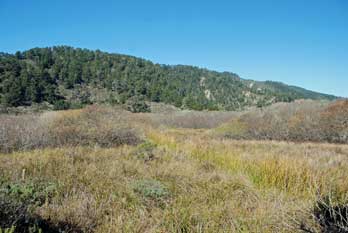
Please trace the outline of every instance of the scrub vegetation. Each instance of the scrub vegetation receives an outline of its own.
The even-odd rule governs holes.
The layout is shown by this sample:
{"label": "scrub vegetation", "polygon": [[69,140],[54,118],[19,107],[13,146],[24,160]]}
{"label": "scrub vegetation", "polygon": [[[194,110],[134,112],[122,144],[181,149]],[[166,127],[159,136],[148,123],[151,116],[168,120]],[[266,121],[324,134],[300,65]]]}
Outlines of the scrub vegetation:
{"label": "scrub vegetation", "polygon": [[291,103],[280,103],[264,108],[251,108],[241,112],[208,112],[184,111],[171,107],[147,104],[154,111],[147,113],[132,113],[121,107],[109,105],[91,105],[82,109],[19,114],[15,115],[7,114],[0,115],[0,232],[173,232],[347,232],[348,186],[347,174],[348,166],[347,124],[348,120],[347,101],[341,100],[334,102],[312,101],[298,101]]}

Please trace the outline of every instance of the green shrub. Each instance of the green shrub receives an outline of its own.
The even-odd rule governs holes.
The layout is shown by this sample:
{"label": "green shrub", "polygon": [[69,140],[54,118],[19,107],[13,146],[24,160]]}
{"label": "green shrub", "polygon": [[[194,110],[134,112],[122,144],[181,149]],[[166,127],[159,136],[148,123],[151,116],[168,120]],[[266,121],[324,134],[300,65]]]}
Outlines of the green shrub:
{"label": "green shrub", "polygon": [[0,189],[0,194],[5,195],[11,199],[11,200],[16,201],[23,203],[39,205],[43,203],[46,199],[52,196],[57,189],[57,185],[55,183],[38,181],[31,181],[27,183],[7,183],[9,184],[4,183]]}
{"label": "green shrub", "polygon": [[161,182],[154,180],[139,180],[134,184],[133,189],[136,192],[142,195],[143,197],[148,198],[157,199],[161,199],[166,197],[169,195],[169,191],[168,190]]}
{"label": "green shrub", "polygon": [[133,155],[140,159],[147,161],[153,160],[155,158],[154,151],[156,147],[156,144],[149,142],[145,142],[143,143],[138,145],[135,149],[132,154]]}
{"label": "green shrub", "polygon": [[39,215],[35,214],[35,210],[51,199],[54,193],[57,189],[57,185],[54,183],[37,180],[33,180],[28,182],[5,182],[1,184],[0,191],[0,233],[31,233],[54,232],[61,232],[57,230],[62,226],[55,226],[48,220],[42,219]]}
{"label": "green shrub", "polygon": [[65,110],[70,108],[71,106],[71,104],[70,103],[66,101],[61,99],[62,100],[58,100],[54,102],[54,104],[53,109],[56,110]]}

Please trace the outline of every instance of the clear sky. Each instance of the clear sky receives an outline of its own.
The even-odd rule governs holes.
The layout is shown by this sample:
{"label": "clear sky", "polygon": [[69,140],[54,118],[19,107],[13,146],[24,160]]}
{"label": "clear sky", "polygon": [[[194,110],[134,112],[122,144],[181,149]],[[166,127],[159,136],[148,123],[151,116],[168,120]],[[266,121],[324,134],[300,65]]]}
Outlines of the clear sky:
{"label": "clear sky", "polygon": [[259,80],[274,80],[304,87],[313,90],[348,97],[348,0],[238,0],[216,0],[212,1],[196,0],[178,0],[172,1],[156,0],[113,0],[84,1],[72,0],[0,0],[0,51],[13,53],[18,50],[24,50],[34,47],[43,47],[57,45],[65,45],[133,55],[149,59],[157,63],[194,65],[220,71],[232,71],[244,78]]}

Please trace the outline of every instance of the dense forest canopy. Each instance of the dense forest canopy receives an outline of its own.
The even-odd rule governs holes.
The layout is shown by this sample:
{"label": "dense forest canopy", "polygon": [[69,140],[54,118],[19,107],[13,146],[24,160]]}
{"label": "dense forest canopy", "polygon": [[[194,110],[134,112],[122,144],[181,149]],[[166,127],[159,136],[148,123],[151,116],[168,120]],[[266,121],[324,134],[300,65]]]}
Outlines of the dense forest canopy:
{"label": "dense forest canopy", "polygon": [[306,90],[301,88],[270,81],[262,82],[241,79],[237,74],[226,72],[217,72],[192,66],[176,65],[175,66],[155,64],[147,60],[125,55],[105,53],[98,50],[94,51],[64,46],[45,48],[34,48],[26,51],[13,54],[0,53],[0,100],[2,105],[14,107],[19,106],[26,106],[36,103],[48,102],[58,109],[67,108],[97,102],[105,102],[123,104],[132,97],[148,101],[172,104],[178,107],[199,110],[238,110],[248,106],[257,106],[261,107],[276,102],[290,102],[297,99],[335,99],[336,97]]}

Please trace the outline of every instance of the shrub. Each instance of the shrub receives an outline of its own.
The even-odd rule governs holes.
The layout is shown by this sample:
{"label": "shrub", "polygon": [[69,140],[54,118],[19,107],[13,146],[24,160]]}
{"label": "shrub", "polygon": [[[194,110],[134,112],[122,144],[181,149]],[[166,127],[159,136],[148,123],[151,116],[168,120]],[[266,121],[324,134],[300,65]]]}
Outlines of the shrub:
{"label": "shrub", "polygon": [[55,192],[57,189],[57,185],[54,183],[38,181],[33,181],[35,182],[23,183],[11,183],[4,185],[3,186],[0,190],[0,194],[3,194],[9,197],[13,200],[23,203],[36,205],[40,205],[44,203],[44,201],[51,197]]}
{"label": "shrub", "polygon": [[144,97],[142,96],[134,96],[130,98],[125,102],[125,106],[127,110],[134,113],[145,112],[150,112],[150,107],[145,101]]}
{"label": "shrub", "polygon": [[228,123],[217,129],[217,132],[229,138],[237,139],[276,140],[293,141],[302,142],[306,141],[323,142],[330,142],[343,143],[348,142],[348,101],[339,101],[332,103],[317,101],[297,101],[293,103],[280,103],[261,109],[252,109],[236,118]]}
{"label": "shrub", "polygon": [[144,160],[145,161],[149,161],[154,159],[155,157],[154,151],[156,147],[156,145],[150,142],[144,142],[136,147],[132,154],[137,157]]}
{"label": "shrub", "polygon": [[49,133],[47,129],[48,125],[46,124],[47,122],[38,115],[22,115],[18,116],[6,115],[0,115],[0,151],[6,153],[17,150],[27,150],[37,148],[41,148],[45,147],[49,145]]}
{"label": "shrub", "polygon": [[91,146],[97,145],[103,147],[111,147],[126,144],[135,145],[142,142],[142,137],[139,131],[132,127],[128,122],[127,116],[124,111],[122,112],[95,106],[90,106],[81,110],[73,110],[58,112],[49,112],[42,114],[33,114],[16,116],[10,115],[0,115],[0,151],[7,153],[14,151],[49,147],[72,146],[84,145]]}
{"label": "shrub", "polygon": [[70,103],[64,100],[58,100],[54,102],[54,104],[53,109],[56,110],[65,110],[70,108],[71,107]]}
{"label": "shrub", "polygon": [[167,189],[161,182],[154,180],[139,180],[134,184],[133,188],[135,192],[140,193],[143,197],[148,198],[157,199],[161,199],[166,197],[169,195],[169,191]]}
{"label": "shrub", "polygon": [[94,106],[90,106],[82,110],[76,110],[63,113],[56,119],[52,123],[50,127],[50,133],[54,146],[62,146],[67,145],[72,146],[83,145],[87,145],[91,146],[96,145],[103,147],[108,147],[117,146],[125,144],[135,145],[141,142],[142,140],[138,132],[132,127],[130,127],[128,123],[118,115],[112,112],[109,112],[105,109]]}
{"label": "shrub", "polygon": [[46,202],[50,200],[57,189],[57,185],[54,183],[37,180],[33,180],[26,183],[19,182],[15,183],[3,183],[0,188],[0,228],[5,230],[2,232],[17,233],[34,233],[49,232],[56,233],[76,229],[72,232],[81,232],[75,227],[66,223],[51,223],[50,220],[46,220],[35,214],[35,210]]}
{"label": "shrub", "polygon": [[339,100],[329,105],[321,114],[320,122],[321,128],[324,134],[325,139],[330,142],[343,143],[348,143],[348,100]]}

